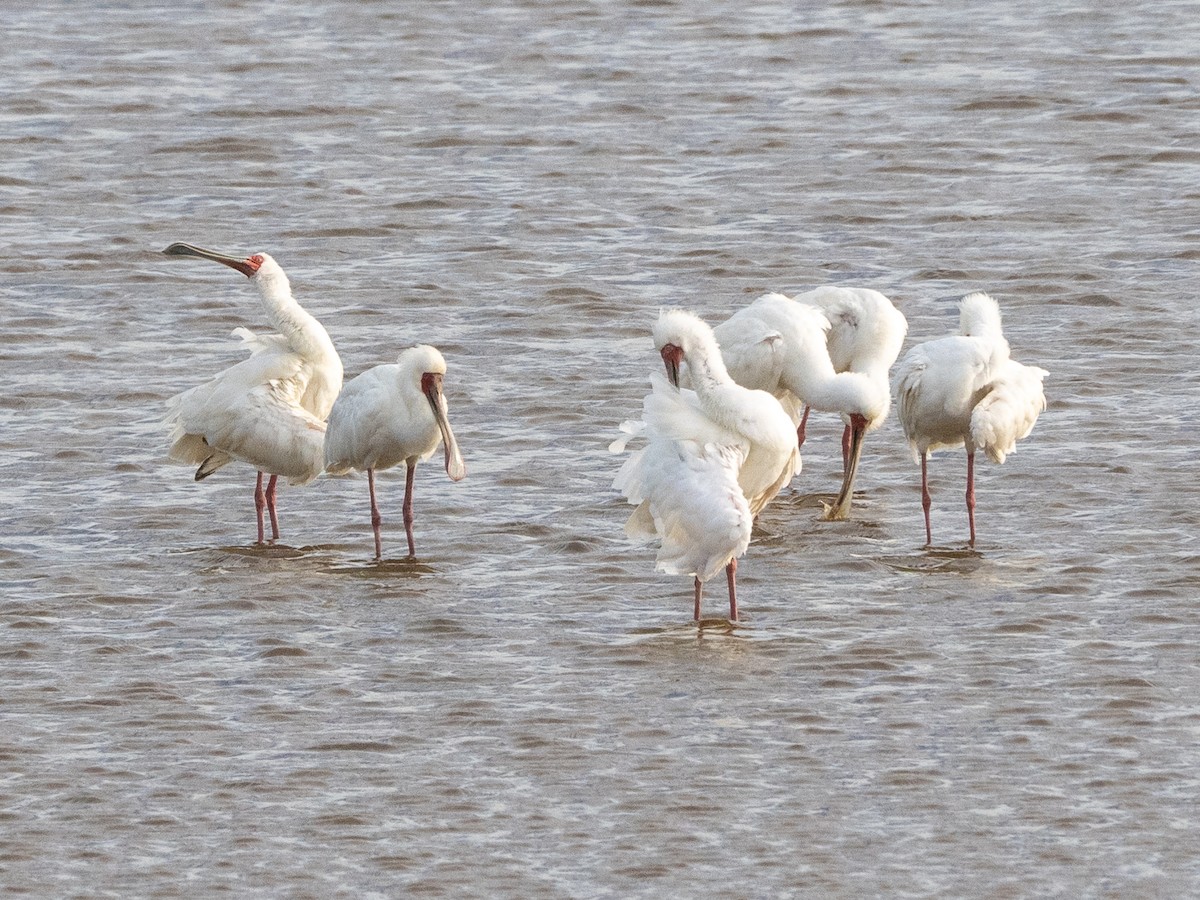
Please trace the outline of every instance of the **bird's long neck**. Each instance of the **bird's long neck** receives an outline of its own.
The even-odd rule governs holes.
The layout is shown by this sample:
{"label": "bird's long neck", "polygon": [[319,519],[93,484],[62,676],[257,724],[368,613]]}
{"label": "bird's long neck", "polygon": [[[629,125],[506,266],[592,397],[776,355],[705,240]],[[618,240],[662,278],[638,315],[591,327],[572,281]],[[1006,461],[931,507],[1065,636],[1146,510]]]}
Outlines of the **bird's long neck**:
{"label": "bird's long neck", "polygon": [[773,434],[769,423],[760,422],[755,412],[760,409],[760,402],[753,399],[757,394],[766,402],[775,403],[770,395],[760,391],[753,391],[737,384],[728,373],[716,342],[706,343],[690,348],[686,355],[693,389],[706,416],[721,426],[749,438],[753,443],[773,446],[781,441],[784,448],[795,445],[795,434],[781,408],[777,411],[784,425],[781,432]]}
{"label": "bird's long neck", "polygon": [[821,410],[829,410],[828,405],[821,402],[818,398],[822,398],[830,389],[837,376],[829,355],[824,345],[813,346],[811,342],[789,345],[790,351],[782,370],[781,384],[798,397]]}
{"label": "bird's long neck", "polygon": [[260,271],[256,280],[268,319],[273,327],[285,337],[294,351],[315,362],[337,357],[333,344],[323,326],[294,299],[287,276],[280,270],[274,271]]}
{"label": "bird's long neck", "polygon": [[781,385],[814,409],[827,412],[862,413],[867,414],[867,408],[887,404],[885,398],[889,391],[886,366],[862,370],[837,372],[824,342],[809,340],[801,342],[793,340],[781,373]]}
{"label": "bird's long neck", "polygon": [[289,347],[308,362],[308,374],[300,400],[301,406],[322,420],[328,416],[341,389],[343,381],[343,367],[332,341],[323,326],[293,298],[287,276],[277,267],[272,270],[260,270],[256,280],[269,321],[287,341]]}
{"label": "bird's long neck", "polygon": [[973,293],[963,298],[960,304],[960,332],[963,336],[984,338],[995,341],[1004,341],[999,307],[992,298],[982,293]]}
{"label": "bird's long neck", "polygon": [[686,351],[686,359],[693,388],[702,402],[707,398],[711,398],[718,389],[734,382],[728,372],[715,342],[704,341]]}
{"label": "bird's long neck", "polygon": [[867,413],[866,407],[877,405],[888,395],[886,377],[881,385],[877,380],[865,374],[856,372],[833,373],[828,378],[812,384],[808,393],[798,394],[807,404],[815,409],[828,412]]}

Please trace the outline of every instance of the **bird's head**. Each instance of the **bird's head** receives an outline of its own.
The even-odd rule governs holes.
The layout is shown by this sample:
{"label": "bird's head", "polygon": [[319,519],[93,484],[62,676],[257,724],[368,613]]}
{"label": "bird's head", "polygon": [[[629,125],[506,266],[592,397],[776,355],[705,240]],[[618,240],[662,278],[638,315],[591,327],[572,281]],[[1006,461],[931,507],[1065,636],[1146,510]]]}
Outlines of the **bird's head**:
{"label": "bird's head", "polygon": [[402,352],[398,360],[402,379],[417,374],[420,390],[428,402],[436,424],[442,435],[445,454],[445,468],[452,481],[459,481],[467,476],[465,463],[449,422],[447,405],[443,392],[443,380],[447,370],[445,359],[437,349],[428,345],[420,345]]}
{"label": "bird's head", "polygon": [[658,350],[662,358],[669,378],[674,386],[679,387],[680,383],[680,370],[684,356],[684,351],[682,347],[673,343],[667,343]]}
{"label": "bird's head", "polygon": [[694,314],[683,309],[662,309],[653,329],[653,336],[656,348],[662,357],[670,380],[678,387],[680,368],[684,360],[699,352],[706,356],[716,349],[716,343],[711,328]]}

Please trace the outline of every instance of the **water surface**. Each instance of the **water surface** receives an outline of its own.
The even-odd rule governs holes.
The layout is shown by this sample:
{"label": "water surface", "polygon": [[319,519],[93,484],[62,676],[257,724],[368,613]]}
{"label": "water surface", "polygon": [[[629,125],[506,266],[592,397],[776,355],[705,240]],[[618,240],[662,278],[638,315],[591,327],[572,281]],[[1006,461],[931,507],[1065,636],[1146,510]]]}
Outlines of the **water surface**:
{"label": "water surface", "polygon": [[[0,108],[0,270],[3,274],[0,671],[0,883],[8,893],[50,896],[1179,896],[1200,891],[1196,852],[1200,654],[1196,425],[1200,30],[1191,3],[1152,0],[1112,9],[1012,1],[968,12],[926,2],[721,6],[699,3],[270,3],[48,4],[8,15]],[[818,521],[840,475],[837,417],[813,417],[801,476],[763,515],[739,571],[744,621],[730,627],[715,583],[700,628],[690,622],[690,585],[653,572],[653,549],[628,543],[608,445],[619,421],[637,412],[656,361],[648,331],[659,305],[686,305],[715,323],[765,290],[797,292],[825,282],[875,287],[893,297],[910,322],[910,344],[951,331],[958,297],[981,288],[998,297],[1016,358],[1048,369],[1049,410],[1005,466],[980,465],[977,552],[966,551],[962,453],[934,459],[934,550],[924,552],[917,470],[894,419],[869,438],[851,521]],[[241,357],[229,330],[264,325],[254,292],[236,272],[157,254],[173,240],[276,256],[355,374],[420,341],[439,345],[449,363],[446,391],[470,476],[452,485],[432,462],[417,471],[417,561],[404,560],[400,475],[382,476],[386,562],[373,565],[365,481],[337,478],[280,494],[281,544],[253,548],[252,472],[233,465],[202,484],[165,460],[164,401]]]}

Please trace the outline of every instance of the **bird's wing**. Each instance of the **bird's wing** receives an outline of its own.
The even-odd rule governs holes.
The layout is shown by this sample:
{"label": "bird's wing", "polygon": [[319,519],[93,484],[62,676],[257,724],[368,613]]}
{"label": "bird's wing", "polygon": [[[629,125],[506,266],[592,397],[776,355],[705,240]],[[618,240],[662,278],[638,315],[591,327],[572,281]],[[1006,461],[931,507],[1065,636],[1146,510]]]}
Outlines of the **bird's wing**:
{"label": "bird's wing", "polygon": [[622,422],[617,429],[622,433],[609,444],[609,452],[615,454],[623,453],[630,441],[644,435],[646,426],[642,420],[629,419]]}
{"label": "bird's wing", "polygon": [[375,467],[377,455],[391,443],[394,421],[398,415],[403,416],[404,410],[396,408],[399,400],[389,388],[382,370],[397,368],[393,365],[376,367],[361,374],[346,385],[329,414],[325,444],[325,457],[327,472],[336,475],[346,474],[352,470]]}
{"label": "bird's wing", "polygon": [[725,424],[745,442],[746,459],[739,473],[739,482],[749,502],[752,512],[756,517],[801,468],[795,426],[780,401],[768,392],[746,389],[733,383],[714,388],[714,394],[728,414]]}
{"label": "bird's wing", "polygon": [[793,426],[797,426],[803,417],[803,412],[806,405],[804,401],[789,391],[786,391],[777,396],[777,400],[793,424]]}
{"label": "bird's wing", "polygon": [[293,484],[305,484],[316,478],[323,469],[323,448],[325,424],[310,413],[296,406],[278,393],[272,384],[261,384],[243,394],[239,402],[224,409],[220,415],[211,417],[204,434],[208,443],[262,471],[287,477]]}
{"label": "bird's wing", "polygon": [[302,362],[292,353],[276,353],[269,347],[230,367],[212,379],[170,399],[166,423],[170,430],[171,458],[194,464],[202,463],[207,474],[230,460],[215,457],[211,463],[206,460],[216,452],[251,464],[260,470],[287,477],[297,484],[311,481],[321,471],[320,458],[325,424],[297,405],[295,372]]}
{"label": "bird's wing", "polygon": [[739,435],[714,423],[703,411],[695,392],[689,389],[676,389],[660,371],[651,372],[651,392],[643,399],[643,417],[639,420],[626,420],[619,425],[620,436],[610,443],[609,450],[613,453],[622,453],[633,439],[643,438],[649,441],[657,439],[698,441],[702,443],[742,443],[749,447]]}
{"label": "bird's wing", "polygon": [[659,538],[661,543],[656,566],[667,574],[694,575],[704,581],[716,574],[732,559],[743,555],[749,543],[752,523],[750,508],[736,478],[744,458],[741,446],[669,440],[658,437],[632,456],[619,471],[615,484],[637,508],[626,524],[626,532],[633,537],[645,539]]}
{"label": "bird's wing", "polygon": [[752,307],[740,311],[714,329],[724,363],[735,382],[746,387],[775,392],[778,388],[784,359],[782,345],[784,338],[779,329],[755,315]]}
{"label": "bird's wing", "polygon": [[911,348],[895,370],[898,414],[907,439],[917,460],[921,451],[958,447],[968,438],[973,408],[991,391],[998,372],[1002,372],[1007,358],[996,354],[997,344],[986,339],[954,335],[926,342]]}
{"label": "bird's wing", "polygon": [[694,575],[704,582],[722,570],[731,560],[744,554],[749,544],[753,518],[747,501],[736,479],[744,458],[739,447],[728,445],[675,444],[681,455],[682,465],[673,465],[660,491],[650,498],[649,507],[662,540],[656,563],[658,569],[669,574]]}
{"label": "bird's wing", "polygon": [[744,437],[714,422],[703,410],[695,392],[687,389],[680,390],[671,385],[661,372],[656,371],[651,374],[652,391],[643,401],[643,417],[647,438],[662,437],[674,440],[691,440],[706,444],[748,444]]}
{"label": "bird's wing", "polygon": [[231,332],[232,336],[240,338],[242,342],[250,351],[252,356],[259,353],[290,353],[291,349],[283,336],[278,334],[258,334],[247,327],[237,327]]}
{"label": "bird's wing", "polygon": [[298,404],[311,375],[311,366],[301,355],[291,350],[284,339],[278,335],[257,335],[244,327],[233,330],[251,350],[251,356],[231,366],[208,381],[181,394],[169,401],[169,405],[185,409],[197,401],[207,402],[209,397],[245,393],[261,385],[272,385],[272,391],[285,402]]}
{"label": "bird's wing", "polygon": [[745,495],[752,515],[756,518],[801,469],[801,457],[797,447],[793,446],[782,454],[772,454],[766,460],[756,484],[751,484],[751,480],[758,474],[751,471],[753,460],[743,465],[739,473],[739,482]]}
{"label": "bird's wing", "polygon": [[907,329],[906,318],[885,295],[872,289],[826,285],[801,294],[795,298],[798,302],[812,304],[824,310],[831,324],[828,340],[830,358],[837,371],[865,371],[870,368],[881,367],[885,370],[894,363],[900,352]]}
{"label": "bird's wing", "polygon": [[970,426],[971,439],[975,446],[984,450],[994,462],[1003,463],[1007,455],[1015,450],[1016,443],[1030,433],[1039,415],[1047,407],[1042,382],[1049,373],[1042,369],[1007,360],[1000,373],[996,375],[986,395],[981,399],[972,412]]}
{"label": "bird's wing", "polygon": [[[645,400],[642,421],[622,424],[622,432],[646,438],[648,444],[633,454],[618,472],[613,485],[637,508],[625,525],[628,535],[645,539],[661,538],[658,568],[670,574],[693,574],[705,581],[748,547],[752,519],[749,506],[737,480],[749,448],[747,440],[715,424],[704,415],[693,391],[678,391],[658,372],[652,375],[652,390]],[[610,449],[623,450],[627,439],[618,439]]]}
{"label": "bird's wing", "polygon": [[929,363],[928,359],[924,352],[924,345],[919,345],[911,349],[897,366],[894,377],[896,388],[897,412],[903,430],[914,455],[917,460],[917,445],[919,406],[921,384]]}
{"label": "bird's wing", "polygon": [[238,327],[232,332],[250,349],[252,357],[261,356],[264,366],[279,370],[268,376],[274,378],[287,378],[294,382],[294,393],[298,404],[322,420],[327,416],[341,389],[342,383],[342,371],[340,360],[335,358],[323,365],[317,363],[310,357],[297,352],[281,334],[258,334],[245,327]]}
{"label": "bird's wing", "polygon": [[233,329],[232,335],[240,338],[250,351],[250,358],[234,364],[203,383],[178,394],[167,401],[169,421],[186,414],[188,407],[204,400],[210,395],[232,385],[247,389],[256,384],[275,379],[295,378],[302,367],[302,362],[297,355],[290,351],[284,339],[278,335],[258,335],[243,326]]}
{"label": "bird's wing", "polygon": [[198,467],[195,477],[197,481],[207,477],[224,466],[234,461],[234,457],[210,446],[202,434],[184,432],[176,428],[172,435],[172,441],[168,451],[168,457],[173,461]]}

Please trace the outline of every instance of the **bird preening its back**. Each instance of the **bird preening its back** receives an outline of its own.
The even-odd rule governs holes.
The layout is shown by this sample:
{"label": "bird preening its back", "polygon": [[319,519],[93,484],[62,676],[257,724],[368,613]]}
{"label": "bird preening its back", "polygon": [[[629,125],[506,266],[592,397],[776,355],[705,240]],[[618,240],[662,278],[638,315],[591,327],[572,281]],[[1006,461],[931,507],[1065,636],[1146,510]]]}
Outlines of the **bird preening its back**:
{"label": "bird preening its back", "polygon": [[885,295],[871,289],[824,286],[791,298],[779,293],[767,293],[713,329],[730,374],[741,385],[768,391],[780,399],[797,425],[797,443],[802,446],[810,409],[840,413],[846,422],[843,440],[843,482],[836,501],[826,511],[826,519],[845,519],[852,505],[853,489],[865,435],[882,425],[890,408],[889,369],[898,354],[907,328],[906,320]]}
{"label": "bird preening its back", "polygon": [[[748,547],[753,519],[792,477],[800,462],[792,422],[777,400],[767,392],[741,387],[728,375],[711,329],[693,314],[682,310],[663,310],[654,328],[654,339],[671,381],[655,372],[641,422],[621,426],[628,436],[643,435],[647,444],[628,458],[613,483],[636,508],[625,526],[628,535],[661,541],[656,566],[667,574],[694,575],[694,616],[699,621],[703,583],[724,568],[727,574],[731,620],[737,621],[736,561]],[[681,366],[688,366],[692,390],[678,388]],[[610,449],[621,452],[629,437],[615,441]]]}
{"label": "bird preening its back", "polygon": [[331,475],[341,475],[356,469],[367,472],[376,560],[382,555],[381,527],[382,519],[376,498],[374,472],[404,463],[407,469],[403,517],[410,556],[415,556],[413,500],[414,473],[418,462],[429,458],[440,444],[444,446],[446,472],[453,482],[466,478],[465,464],[449,422],[447,404],[441,388],[447,368],[442,354],[434,347],[423,345],[404,350],[394,364],[379,365],[362,373],[346,385],[329,415],[324,451],[325,466]]}
{"label": "bird preening its back", "polygon": [[1009,345],[1003,334],[998,304],[988,294],[976,292],[960,300],[960,333],[919,344],[911,349],[898,366],[896,379],[898,414],[911,450],[922,468],[922,504],[925,518],[927,546],[933,542],[930,518],[931,497],[928,487],[928,452],[939,449],[965,446],[967,455],[967,487],[966,500],[970,529],[969,546],[975,546],[974,456],[978,449],[1000,464],[1031,431],[1046,403],[1042,382],[1049,373],[1043,369],[1011,360]]}
{"label": "bird preening its back", "polygon": [[[323,447],[325,421],[342,386],[342,363],[325,329],[294,300],[285,271],[266,253],[238,257],[176,242],[164,250],[164,254],[213,260],[245,274],[258,288],[267,320],[279,333],[260,335],[240,326],[232,332],[248,346],[251,356],[215,376],[169,400],[170,459],[197,466],[195,479],[199,481],[236,459],[259,470],[255,497],[258,520],[258,543],[264,543],[264,509],[270,516],[273,540],[279,536],[275,499],[277,478],[282,475],[295,485],[313,481],[324,468]],[[271,476],[264,490],[263,475]]]}

